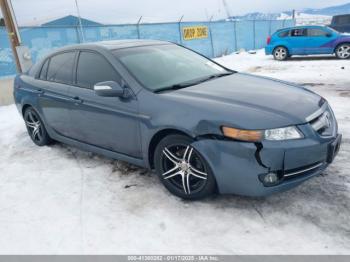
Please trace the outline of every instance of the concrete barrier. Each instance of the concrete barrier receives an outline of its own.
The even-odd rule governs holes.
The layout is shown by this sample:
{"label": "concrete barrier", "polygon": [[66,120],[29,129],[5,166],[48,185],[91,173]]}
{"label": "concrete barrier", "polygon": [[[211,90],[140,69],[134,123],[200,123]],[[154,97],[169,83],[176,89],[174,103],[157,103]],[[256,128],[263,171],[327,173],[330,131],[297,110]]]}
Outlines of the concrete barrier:
{"label": "concrete barrier", "polygon": [[13,96],[13,78],[7,78],[5,79],[0,79],[0,106],[7,105],[14,103]]}

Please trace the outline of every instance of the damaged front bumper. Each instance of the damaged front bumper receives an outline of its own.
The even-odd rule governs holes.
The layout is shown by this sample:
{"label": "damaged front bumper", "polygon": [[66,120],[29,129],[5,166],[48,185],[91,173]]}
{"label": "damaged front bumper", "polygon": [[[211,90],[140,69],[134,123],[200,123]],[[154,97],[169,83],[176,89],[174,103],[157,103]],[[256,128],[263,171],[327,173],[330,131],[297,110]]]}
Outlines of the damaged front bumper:
{"label": "damaged front bumper", "polygon": [[[216,179],[219,193],[224,194],[235,194],[247,196],[264,196],[290,189],[300,184],[311,177],[321,174],[333,160],[339,149],[341,141],[341,135],[324,138],[312,133],[308,125],[302,125],[298,127],[307,135],[304,139],[284,141],[264,141],[260,143],[248,143],[235,141],[215,139],[204,139],[194,142],[193,145],[203,156],[207,160]],[[263,177],[270,173],[275,173],[278,177],[278,182],[271,184],[264,184]]]}

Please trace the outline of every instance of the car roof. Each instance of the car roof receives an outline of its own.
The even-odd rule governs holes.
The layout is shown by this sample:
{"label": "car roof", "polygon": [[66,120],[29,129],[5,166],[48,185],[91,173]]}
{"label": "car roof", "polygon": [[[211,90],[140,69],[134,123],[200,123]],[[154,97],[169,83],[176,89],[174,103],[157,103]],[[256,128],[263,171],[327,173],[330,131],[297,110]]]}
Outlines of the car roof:
{"label": "car roof", "polygon": [[102,49],[100,48],[111,50],[134,47],[146,46],[155,45],[172,44],[171,42],[156,40],[133,39],[128,39],[126,40],[116,40],[104,41],[85,43],[71,45],[63,47],[59,49],[55,50],[56,52],[61,51],[76,49]]}
{"label": "car roof", "polygon": [[350,14],[341,14],[339,15],[334,15],[333,18],[344,17],[346,17],[350,16]]}
{"label": "car roof", "polygon": [[297,26],[285,28],[280,29],[275,32],[279,32],[289,30],[297,29],[312,28],[327,28],[327,26],[317,25],[306,25],[304,26],[300,25],[302,26]]}
{"label": "car roof", "polygon": [[157,40],[132,39],[128,39],[126,40],[116,40],[104,41],[85,43],[76,44],[64,46],[53,50],[36,62],[30,70],[30,72],[36,73],[40,69],[42,65],[48,58],[53,56],[59,53],[67,51],[80,50],[86,49],[94,51],[102,51],[115,50],[119,49],[136,47],[145,46],[160,45],[171,44],[175,44],[170,42]]}

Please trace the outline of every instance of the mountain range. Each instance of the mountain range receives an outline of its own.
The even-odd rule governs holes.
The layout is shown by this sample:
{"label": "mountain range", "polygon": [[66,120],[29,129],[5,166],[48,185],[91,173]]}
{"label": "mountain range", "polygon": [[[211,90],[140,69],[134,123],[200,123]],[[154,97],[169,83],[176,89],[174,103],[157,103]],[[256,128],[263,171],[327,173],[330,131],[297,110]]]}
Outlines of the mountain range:
{"label": "mountain range", "polygon": [[[299,10],[296,10],[296,14],[312,15],[331,16],[342,14],[350,14],[350,2],[345,4],[340,5],[317,9],[311,8],[307,8]],[[237,19],[254,20],[277,19],[282,17],[286,17],[290,16],[291,18],[293,11],[289,10],[290,11],[286,11],[278,13],[265,13],[257,12],[249,13],[245,15],[241,16],[236,16],[235,18]]]}

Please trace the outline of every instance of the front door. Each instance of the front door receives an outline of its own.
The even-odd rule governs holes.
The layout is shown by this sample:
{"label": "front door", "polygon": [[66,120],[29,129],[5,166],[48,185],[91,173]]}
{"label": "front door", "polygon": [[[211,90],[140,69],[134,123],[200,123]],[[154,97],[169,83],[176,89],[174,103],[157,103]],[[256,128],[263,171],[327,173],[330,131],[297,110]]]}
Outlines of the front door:
{"label": "front door", "polygon": [[337,34],[331,31],[324,28],[308,28],[307,31],[307,38],[305,50],[306,54],[329,54],[333,53],[333,44],[332,46],[333,41],[337,38]]}
{"label": "front door", "polygon": [[115,81],[121,83],[121,78],[114,68],[105,57],[98,53],[86,51],[82,51],[79,55],[77,64],[76,77],[76,86],[72,87],[69,92],[69,96],[73,99],[70,116],[71,116],[71,137],[76,140],[134,157],[141,157],[141,147],[139,130],[138,109],[138,104],[135,96],[126,99],[115,97],[102,97],[97,95],[93,89],[95,83],[107,81]]}

